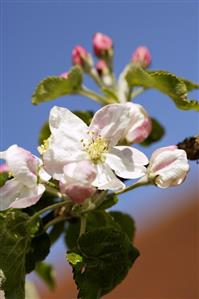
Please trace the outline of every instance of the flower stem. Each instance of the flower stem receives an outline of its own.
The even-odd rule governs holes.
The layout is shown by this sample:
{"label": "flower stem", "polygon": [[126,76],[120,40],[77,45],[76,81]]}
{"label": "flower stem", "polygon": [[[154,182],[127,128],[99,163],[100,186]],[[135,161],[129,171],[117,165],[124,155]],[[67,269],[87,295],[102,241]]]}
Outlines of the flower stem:
{"label": "flower stem", "polygon": [[101,88],[103,87],[103,84],[99,76],[98,77],[98,73],[97,73],[95,68],[92,68],[90,72],[89,73],[89,74],[94,81],[95,81],[97,85]]}
{"label": "flower stem", "polygon": [[30,217],[29,221],[31,222],[35,221],[38,217],[49,210],[53,210],[58,208],[59,207],[65,206],[68,202],[69,204],[69,200],[64,199],[66,200],[59,202],[52,205],[48,206],[45,208],[37,212],[32,216]]}
{"label": "flower stem", "polygon": [[146,90],[146,88],[142,88],[144,87],[137,89],[131,93],[131,97],[129,98],[133,99],[137,96],[142,93]]}
{"label": "flower stem", "polygon": [[78,91],[78,94],[88,97],[92,99],[101,104],[108,104],[109,102],[109,100],[105,97],[101,96],[100,94],[96,93],[93,91],[84,86]]}
{"label": "flower stem", "polygon": [[80,231],[79,236],[83,235],[86,231],[86,222],[87,220],[85,215],[82,215],[80,219]]}
{"label": "flower stem", "polygon": [[66,217],[60,216],[58,217],[57,217],[48,222],[44,227],[44,230],[46,230],[51,226],[58,223],[63,221],[66,220]]}
{"label": "flower stem", "polygon": [[122,194],[137,188],[141,186],[151,185],[152,183],[148,180],[147,176],[142,178],[139,181],[120,191],[119,192],[115,192],[116,195]]}

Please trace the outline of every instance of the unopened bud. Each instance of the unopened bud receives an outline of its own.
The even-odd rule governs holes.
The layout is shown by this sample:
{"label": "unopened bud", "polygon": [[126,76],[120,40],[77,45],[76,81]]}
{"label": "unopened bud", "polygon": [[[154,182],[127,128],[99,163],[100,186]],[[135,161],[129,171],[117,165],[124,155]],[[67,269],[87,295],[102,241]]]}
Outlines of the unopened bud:
{"label": "unopened bud", "polygon": [[91,56],[87,51],[86,49],[79,45],[72,50],[72,63],[75,65],[80,65],[83,69],[86,72],[90,72],[90,71],[93,66],[93,61]]}
{"label": "unopened bud", "polygon": [[96,56],[102,58],[106,56],[112,56],[113,54],[113,44],[112,39],[108,36],[98,32],[97,34],[96,32],[93,38],[93,49]]}
{"label": "unopened bud", "polygon": [[58,77],[66,79],[68,78],[68,72],[65,72],[59,75],[61,76]]}
{"label": "unopened bud", "polygon": [[144,68],[146,68],[150,65],[151,61],[151,56],[150,52],[148,48],[143,46],[139,46],[141,47],[138,47],[135,51],[132,56],[132,62],[135,64],[137,64]]}
{"label": "unopened bud", "polygon": [[104,60],[100,60],[96,65],[96,69],[100,77],[109,73],[109,70],[107,65],[105,61]]}
{"label": "unopened bud", "polygon": [[189,170],[189,166],[186,153],[184,150],[178,148],[174,145],[170,146],[157,149],[152,155],[148,168],[148,175],[149,179],[153,181],[158,187],[163,188],[167,188],[172,186],[176,186],[180,184],[184,181]]}

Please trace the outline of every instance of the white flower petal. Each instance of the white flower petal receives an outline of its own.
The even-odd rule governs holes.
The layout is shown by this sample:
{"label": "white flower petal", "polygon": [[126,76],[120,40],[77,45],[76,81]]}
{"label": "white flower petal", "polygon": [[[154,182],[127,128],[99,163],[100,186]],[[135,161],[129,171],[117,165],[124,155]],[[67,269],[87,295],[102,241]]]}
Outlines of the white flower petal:
{"label": "white flower petal", "polygon": [[115,145],[116,145],[123,135],[127,125],[129,122],[130,113],[129,115],[129,109],[126,105],[120,104],[110,104],[112,105],[107,105],[105,106],[95,113],[90,125],[90,130],[94,132],[94,137],[96,137],[100,135],[108,142],[110,148]]}
{"label": "white flower petal", "polygon": [[189,170],[189,165],[187,160],[187,156],[185,151],[177,148],[176,146],[170,146],[168,147],[164,147],[157,150],[153,153],[150,162],[148,171],[149,175],[151,178],[155,177],[155,182],[159,188],[167,188],[171,186],[175,186],[181,184],[184,180]]}
{"label": "white flower petal", "polygon": [[139,143],[143,141],[147,138],[150,133],[152,128],[151,124],[151,120],[144,108],[141,105],[129,102],[125,104],[129,107],[131,118],[130,116],[130,121],[125,131],[123,138],[124,140],[125,138],[128,143]]}
{"label": "white flower petal", "polygon": [[41,197],[45,190],[45,188],[42,184],[38,184],[40,185],[37,185],[33,188],[29,189],[25,187],[21,190],[21,192],[20,197],[19,197],[12,203],[11,203],[9,207],[12,208],[25,208],[33,205],[37,203]]}
{"label": "white flower petal", "polygon": [[41,167],[39,171],[39,176],[44,182],[48,182],[51,178],[51,176],[45,171],[43,167]]}
{"label": "white flower petal", "polygon": [[63,170],[66,183],[68,182],[75,183],[81,183],[81,185],[87,185],[92,183],[96,177],[97,173],[95,168],[89,160],[84,160],[82,161],[69,163],[66,165],[65,165]]}
{"label": "white flower petal", "polygon": [[143,165],[147,164],[148,160],[144,154],[137,150],[131,147],[125,146],[115,146],[110,152],[106,154],[106,163],[114,170],[117,175],[123,178],[132,179],[138,178],[145,175],[146,171],[146,169]]}
{"label": "white flower petal", "polygon": [[101,190],[110,190],[117,191],[121,190],[125,188],[125,186],[114,174],[110,168],[107,164],[97,164],[96,166],[97,172],[97,176],[92,185],[99,188]]}
{"label": "white flower petal", "polygon": [[74,114],[65,108],[55,106],[51,110],[49,120],[50,129],[52,134],[50,138],[47,150],[44,152],[43,157],[44,164],[46,171],[50,174],[55,178],[59,176],[63,171],[63,166],[69,162],[85,159],[86,155],[87,154],[83,152],[83,148],[81,140],[84,139],[86,140],[88,137],[88,128],[86,124],[79,118]]}
{"label": "white flower petal", "polygon": [[85,136],[88,129],[87,125],[78,117],[70,111],[68,109],[61,107],[55,106],[51,109],[49,119],[49,124],[52,135],[56,135],[61,133],[59,132],[62,132],[62,137],[64,137],[71,143],[77,143]]}
{"label": "white flower petal", "polygon": [[5,155],[4,153],[4,159],[5,159],[9,169],[15,178],[22,183],[28,187],[31,187],[35,185],[37,181],[37,175],[36,177],[37,168],[39,165],[39,159],[38,159],[28,151],[16,145],[11,145],[7,150]]}
{"label": "white flower petal", "polygon": [[14,202],[16,198],[20,193],[23,188],[23,185],[18,181],[14,178],[15,179],[8,180],[0,189],[0,211],[8,209],[13,202]]}

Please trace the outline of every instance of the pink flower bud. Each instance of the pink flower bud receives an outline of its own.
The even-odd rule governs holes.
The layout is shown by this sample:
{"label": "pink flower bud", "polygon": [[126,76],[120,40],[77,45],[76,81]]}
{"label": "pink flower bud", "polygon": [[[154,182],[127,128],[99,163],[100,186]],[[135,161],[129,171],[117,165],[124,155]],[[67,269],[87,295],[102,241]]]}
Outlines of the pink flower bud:
{"label": "pink flower bud", "polygon": [[60,181],[60,190],[62,194],[66,194],[67,195],[76,203],[80,204],[82,203],[88,198],[92,195],[95,190],[95,188],[91,185],[94,180],[96,177],[96,171],[92,164],[88,161],[84,161],[73,162],[66,164],[63,169],[64,171],[64,176]]}
{"label": "pink flower bud", "polygon": [[178,149],[175,145],[171,145],[173,146],[164,147],[157,150],[153,153],[149,164],[148,171],[149,178],[153,180],[158,187],[163,188],[167,188],[171,186],[175,186],[181,184],[184,180],[189,170],[189,166],[186,153],[184,150]]}
{"label": "pink flower bud", "polygon": [[78,203],[76,204],[80,204],[82,203],[88,198],[92,195],[95,190],[93,187],[86,186],[78,184],[71,184],[66,187],[65,185],[60,182],[60,190],[62,194],[65,194],[69,196],[73,202]]}
{"label": "pink flower bud", "polygon": [[97,64],[96,65],[96,69],[99,75],[100,76],[101,76],[108,73],[109,72],[106,62],[103,60],[99,60]]}
{"label": "pink flower bud", "polygon": [[112,50],[113,46],[112,39],[108,36],[98,32],[97,34],[96,32],[93,38],[93,47],[94,53],[95,53],[97,57],[102,57],[107,54]]}
{"label": "pink flower bud", "polygon": [[3,164],[1,164],[0,167],[0,173],[9,172],[9,169],[7,164],[5,163]]}
{"label": "pink flower bud", "polygon": [[138,47],[135,51],[132,56],[132,62],[140,65],[144,68],[148,67],[150,65],[151,61],[151,55],[149,49],[143,46],[139,46],[141,47]]}
{"label": "pink flower bud", "polygon": [[89,55],[86,49],[79,45],[77,45],[74,49],[73,47],[72,54],[72,61],[74,65],[79,65],[83,66],[84,62],[84,60],[88,58]]}
{"label": "pink flower bud", "polygon": [[58,77],[62,78],[67,79],[68,75],[68,72],[65,72],[59,75],[61,76]]}

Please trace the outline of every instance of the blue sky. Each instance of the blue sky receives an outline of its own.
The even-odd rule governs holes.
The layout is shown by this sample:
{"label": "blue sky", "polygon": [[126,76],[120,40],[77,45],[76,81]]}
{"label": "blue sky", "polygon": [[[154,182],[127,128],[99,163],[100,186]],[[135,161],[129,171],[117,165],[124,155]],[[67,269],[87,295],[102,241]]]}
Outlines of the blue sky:
{"label": "blue sky", "polygon": [[[77,44],[81,44],[91,51],[92,47],[91,42],[93,34],[98,31],[108,34],[113,38],[115,46],[115,69],[117,75],[129,60],[134,49],[141,44],[149,47],[153,58],[152,69],[165,69],[198,82],[198,54],[199,50],[198,41],[199,34],[198,29],[198,2],[168,1],[138,1],[43,1],[6,1],[1,2],[2,13],[1,70],[2,75],[1,84],[1,146],[3,150],[15,143],[37,154],[36,148],[39,129],[48,116],[50,108],[56,104],[71,109],[91,109],[96,110],[100,107],[90,100],[82,97],[66,97],[38,106],[31,106],[31,95],[37,83],[46,76],[53,75],[58,75],[71,67],[71,50]],[[169,98],[155,91],[149,91],[137,98],[137,102],[142,103],[150,114],[160,120],[165,125],[167,133],[161,141],[145,151],[148,156],[157,147],[173,144],[187,136],[194,135],[198,130],[198,117],[196,112],[177,110]],[[146,219],[155,212],[156,216],[163,209],[171,209],[180,206],[182,202],[172,200],[172,195],[182,192],[189,186],[197,180],[198,176],[196,163],[191,163],[191,170],[188,180],[180,187],[162,191],[157,188],[150,187],[122,196],[118,208],[126,211],[131,210],[139,224],[145,223]],[[198,97],[198,92],[193,92],[192,97]],[[91,89],[96,87],[90,84]]]}

